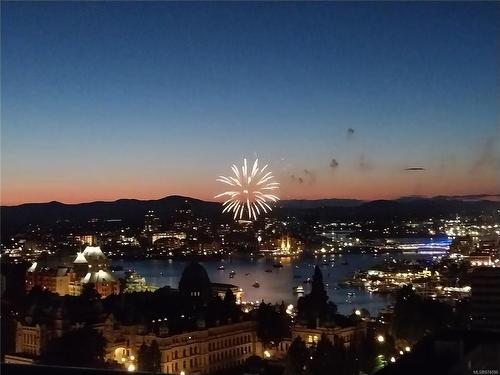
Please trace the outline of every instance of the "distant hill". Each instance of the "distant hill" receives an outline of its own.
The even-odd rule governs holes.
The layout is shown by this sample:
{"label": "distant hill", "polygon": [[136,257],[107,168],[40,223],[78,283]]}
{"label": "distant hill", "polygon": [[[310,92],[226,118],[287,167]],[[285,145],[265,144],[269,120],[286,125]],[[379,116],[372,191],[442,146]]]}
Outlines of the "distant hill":
{"label": "distant hill", "polygon": [[[76,204],[65,204],[57,202],[25,204],[17,206],[2,206],[0,212],[2,234],[13,233],[24,228],[29,224],[52,225],[63,222],[77,224],[83,228],[89,227],[89,220],[94,219],[101,221],[120,219],[122,223],[133,226],[141,226],[144,222],[144,216],[148,210],[154,210],[163,222],[171,220],[176,210],[188,206],[196,216],[208,218],[212,220],[230,220],[229,215],[221,215],[221,203],[209,202],[183,196],[170,196],[156,200],[121,199],[113,202],[96,202]],[[479,215],[483,214],[500,215],[500,202],[488,200],[452,197],[436,197],[432,198],[414,197],[405,197],[395,200],[379,200],[367,202],[353,199],[291,200],[280,201],[272,213],[274,217],[295,216],[303,219],[316,220],[320,219],[329,220],[360,219],[386,220],[412,218],[420,218],[441,217],[453,215]]]}
{"label": "distant hill", "polygon": [[282,200],[279,205],[280,207],[293,208],[305,209],[312,208],[337,207],[356,207],[362,205],[365,201],[354,199],[320,199],[316,200]]}
{"label": "distant hill", "polygon": [[144,215],[150,210],[154,210],[157,215],[162,218],[167,218],[173,215],[178,208],[189,207],[196,216],[211,217],[220,213],[220,204],[215,202],[208,202],[192,198],[179,196],[169,196],[161,199],[153,200],[121,199],[113,202],[105,202],[101,201],[77,204],[65,204],[58,202],[24,204],[17,206],[1,206],[0,214],[3,233],[5,228],[9,231],[23,227],[29,224],[49,225],[53,223],[64,221],[81,224],[85,223],[92,219],[104,220],[119,219],[130,225],[142,225],[144,221]]}

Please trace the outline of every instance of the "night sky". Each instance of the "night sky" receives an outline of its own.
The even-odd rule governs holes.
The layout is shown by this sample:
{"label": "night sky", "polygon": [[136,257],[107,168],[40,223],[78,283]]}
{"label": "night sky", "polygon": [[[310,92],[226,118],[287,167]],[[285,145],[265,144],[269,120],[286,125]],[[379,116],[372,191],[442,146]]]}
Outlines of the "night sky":
{"label": "night sky", "polygon": [[392,198],[409,195],[454,195],[500,192],[500,3],[398,3],[390,2],[374,3],[288,3],[46,2],[2,2],[1,99],[2,145],[1,203],[6,205],[56,200],[68,203],[125,198],[155,199],[176,193],[209,200],[222,188],[214,179],[220,174],[230,174],[230,164],[255,157],[269,163],[281,185],[281,198]]}

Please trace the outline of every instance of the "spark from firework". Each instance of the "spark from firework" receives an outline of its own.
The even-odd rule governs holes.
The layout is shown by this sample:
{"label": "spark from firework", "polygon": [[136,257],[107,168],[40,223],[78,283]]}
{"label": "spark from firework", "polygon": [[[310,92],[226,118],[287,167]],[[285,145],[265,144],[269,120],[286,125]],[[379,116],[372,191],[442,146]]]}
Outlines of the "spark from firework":
{"label": "spark from firework", "polygon": [[255,219],[256,221],[258,215],[271,211],[270,203],[279,201],[279,197],[274,193],[279,187],[279,183],[274,181],[274,177],[271,171],[267,170],[268,166],[267,164],[261,169],[258,165],[258,159],[255,160],[251,169],[248,169],[246,157],[240,170],[233,163],[232,170],[235,176],[219,176],[216,181],[229,185],[231,189],[215,196],[214,198],[225,197],[226,199],[223,204],[223,212],[233,212],[235,220],[246,217],[250,220]]}

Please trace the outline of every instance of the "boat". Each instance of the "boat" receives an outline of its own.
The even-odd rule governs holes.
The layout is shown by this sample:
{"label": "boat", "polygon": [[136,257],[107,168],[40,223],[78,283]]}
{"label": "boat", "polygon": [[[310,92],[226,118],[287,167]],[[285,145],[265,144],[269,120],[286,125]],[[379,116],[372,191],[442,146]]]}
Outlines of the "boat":
{"label": "boat", "polygon": [[250,273],[245,273],[245,277],[246,276],[250,275]]}
{"label": "boat", "polygon": [[293,293],[296,294],[304,294],[305,290],[304,292],[304,287],[302,285],[298,285],[298,286],[293,288]]}
{"label": "boat", "polygon": [[283,264],[279,262],[278,263],[274,263],[273,266],[275,268],[283,268]]}
{"label": "boat", "polygon": [[270,269],[266,269],[265,272],[270,273],[273,271]]}
{"label": "boat", "polygon": [[229,273],[229,278],[233,278],[235,276],[236,272],[234,270]]}
{"label": "boat", "polygon": [[225,269],[224,265],[220,265],[218,268],[218,270],[224,270]]}
{"label": "boat", "polygon": [[260,285],[257,281],[253,284],[251,285],[255,288],[259,288],[260,286]]}
{"label": "boat", "polygon": [[346,261],[344,261],[340,264],[344,265],[348,265],[350,264]]}
{"label": "boat", "polygon": [[308,278],[303,281],[304,284],[308,284],[312,282],[311,278]]}

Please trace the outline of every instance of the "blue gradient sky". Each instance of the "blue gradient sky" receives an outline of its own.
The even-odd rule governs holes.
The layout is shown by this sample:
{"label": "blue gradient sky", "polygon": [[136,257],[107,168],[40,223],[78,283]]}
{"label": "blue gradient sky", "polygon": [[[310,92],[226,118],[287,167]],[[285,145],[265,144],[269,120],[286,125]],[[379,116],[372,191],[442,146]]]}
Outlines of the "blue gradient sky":
{"label": "blue gradient sky", "polygon": [[[270,163],[282,186],[282,198],[347,197],[369,199],[414,195],[497,193],[500,189],[500,105],[500,3],[392,3],[280,3],[32,2],[2,2],[2,115],[2,204],[57,200],[67,202],[129,198],[157,198],[171,194],[183,194],[210,200],[219,188],[214,177],[228,172],[231,163],[256,156]],[[328,166],[333,157],[340,164],[335,169]],[[408,167],[423,167],[425,171],[404,171]]]}

